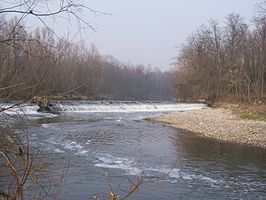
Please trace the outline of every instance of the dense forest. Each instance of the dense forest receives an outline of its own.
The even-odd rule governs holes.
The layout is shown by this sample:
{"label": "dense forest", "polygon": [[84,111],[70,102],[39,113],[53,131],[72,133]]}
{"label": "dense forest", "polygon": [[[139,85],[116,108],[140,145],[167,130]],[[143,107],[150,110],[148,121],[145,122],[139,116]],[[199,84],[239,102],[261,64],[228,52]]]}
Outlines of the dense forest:
{"label": "dense forest", "polygon": [[202,99],[213,102],[217,100],[225,100],[250,101],[256,99],[264,100],[266,96],[266,0],[263,4],[258,5],[258,11],[252,19],[250,24],[245,23],[244,19],[239,14],[230,14],[225,19],[225,23],[222,27],[216,20],[210,20],[207,25],[203,25],[187,39],[180,50],[178,55],[176,73],[176,93],[177,99],[183,100]]}
{"label": "dense forest", "polygon": [[15,18],[7,20],[2,17],[0,23],[0,77],[1,99],[26,99],[36,95],[43,96],[62,96],[67,98],[82,97],[92,99],[107,99],[130,100],[169,100],[173,98],[174,94],[173,82],[174,77],[172,72],[163,72],[158,69],[154,69],[142,65],[124,64],[118,61],[111,56],[104,56],[100,55],[96,47],[92,45],[88,48],[83,41],[78,43],[71,42],[64,38],[59,38],[48,28],[38,28],[32,31],[28,31],[22,21]]}

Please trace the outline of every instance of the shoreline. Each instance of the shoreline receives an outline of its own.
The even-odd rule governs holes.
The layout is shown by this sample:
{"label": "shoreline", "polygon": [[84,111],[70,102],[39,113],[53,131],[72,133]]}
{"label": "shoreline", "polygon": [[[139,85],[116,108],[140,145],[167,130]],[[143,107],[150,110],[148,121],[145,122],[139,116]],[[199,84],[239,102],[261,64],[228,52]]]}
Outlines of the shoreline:
{"label": "shoreline", "polygon": [[165,123],[167,125],[174,128],[186,130],[194,133],[199,136],[205,137],[222,141],[228,142],[245,144],[254,146],[266,148],[266,121],[261,121],[247,120],[241,119],[229,109],[221,108],[207,108],[205,109],[193,110],[164,115],[158,117],[152,118],[153,121]]}

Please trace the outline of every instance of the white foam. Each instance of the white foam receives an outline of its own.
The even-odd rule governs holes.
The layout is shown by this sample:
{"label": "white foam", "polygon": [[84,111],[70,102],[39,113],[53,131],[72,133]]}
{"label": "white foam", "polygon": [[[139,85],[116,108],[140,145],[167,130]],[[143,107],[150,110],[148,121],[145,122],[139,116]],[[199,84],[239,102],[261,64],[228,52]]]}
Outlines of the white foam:
{"label": "white foam", "polygon": [[54,152],[59,153],[64,153],[66,152],[60,149],[56,148],[55,147]]}
{"label": "white foam", "polygon": [[[102,113],[115,112],[127,113],[128,112],[155,112],[174,111],[184,111],[188,110],[201,109],[206,107],[206,105],[204,104],[196,104],[174,103],[165,103],[167,104],[159,103],[125,103],[103,104],[91,104],[87,103],[89,104],[66,105],[59,104],[58,107],[62,112],[71,113],[89,113],[98,112]],[[116,120],[121,120],[120,118]]]}
{"label": "white foam", "polygon": [[56,138],[52,138],[54,137],[50,138],[46,140],[44,140],[50,144],[56,145],[60,145],[63,143]]}
{"label": "white foam", "polygon": [[176,182],[180,180],[189,181],[201,181],[206,183],[213,187],[219,186],[218,185],[222,182],[220,181],[212,178],[205,175],[200,174],[200,175],[193,174],[189,174],[185,172],[178,168],[172,168],[174,169],[159,166],[155,168],[146,167],[140,168],[134,161],[134,160],[126,158],[116,157],[109,154],[98,154],[97,157],[98,162],[94,164],[95,166],[105,168],[115,169],[119,169],[126,172],[127,174],[132,175],[140,175],[156,177],[158,178],[163,177],[161,181],[165,181]]}
{"label": "white foam", "polygon": [[[204,104],[198,104],[176,103],[155,103],[151,102],[147,103],[135,102],[114,102],[110,103],[90,102],[76,102],[75,101],[61,104],[59,103],[54,105],[60,112],[73,113],[101,113],[118,112],[122,113],[135,112],[154,112],[177,111],[184,111],[188,110],[201,109],[207,106]],[[21,104],[20,106],[14,107],[7,110],[3,112],[11,115],[18,114],[23,114],[37,116],[49,117],[53,117],[58,116],[54,114],[38,112],[36,111],[40,108],[34,104]],[[13,105],[11,104],[2,104],[0,108],[7,108]],[[121,118],[116,119],[121,121]]]}
{"label": "white foam", "polygon": [[[49,148],[56,152],[61,153],[63,153],[68,150],[69,151],[73,152],[77,155],[84,155],[88,153],[88,149],[87,151],[84,146],[81,145],[76,142],[71,140],[67,140],[63,141],[53,137],[46,140],[46,144],[43,145],[49,146],[51,147]],[[48,145],[47,144],[48,142]]]}
{"label": "white foam", "polygon": [[[39,107],[37,105],[33,104],[21,104],[18,106],[14,106],[14,104],[8,103],[6,104],[1,104],[1,108],[8,109],[3,112],[0,114],[17,115],[26,115],[31,118],[32,117],[36,118],[43,117],[51,117],[59,116],[54,114],[48,113],[38,112]],[[13,106],[15,107],[12,107]]]}
{"label": "white foam", "polygon": [[161,173],[168,174],[169,177],[175,179],[190,180],[199,180],[207,182],[216,184],[220,182],[219,181],[210,177],[202,175],[203,174],[198,175],[194,174],[189,174],[185,172],[178,168],[172,168],[174,169],[168,168],[149,168],[146,170],[156,171]]}
{"label": "white foam", "polygon": [[92,142],[89,138],[85,144],[88,145],[92,143]]}
{"label": "white foam", "polygon": [[10,104],[3,104],[5,105],[1,105],[1,107],[7,109],[4,113],[9,114],[34,114],[38,114],[37,109],[38,111],[38,106],[36,105],[30,105],[22,104],[18,106],[12,107],[14,105]]}
{"label": "white foam", "polygon": [[98,154],[97,157],[99,162],[95,164],[94,165],[98,167],[115,169],[119,169],[126,172],[129,175],[138,175],[142,174],[143,170],[138,167],[136,163],[132,160],[125,158],[115,157],[109,154]]}
{"label": "white foam", "polygon": [[86,155],[89,151],[85,149],[83,149],[75,153],[75,155]]}
{"label": "white foam", "polygon": [[179,181],[177,180],[192,181],[196,181],[196,180],[204,182],[214,187],[219,186],[217,185],[221,183],[221,181],[217,180],[202,174],[198,175],[194,174],[190,174],[185,172],[178,168],[172,168],[174,169],[166,168],[160,168],[156,169],[152,168],[154,169],[147,169],[153,171],[162,173],[167,174],[170,179],[169,181],[174,182]]}
{"label": "white foam", "polygon": [[79,144],[74,141],[70,141],[70,140],[66,142],[63,146],[65,149],[70,150],[79,150],[83,149],[83,146]]}
{"label": "white foam", "polygon": [[42,124],[40,125],[44,128],[48,128],[51,127],[51,124]]}

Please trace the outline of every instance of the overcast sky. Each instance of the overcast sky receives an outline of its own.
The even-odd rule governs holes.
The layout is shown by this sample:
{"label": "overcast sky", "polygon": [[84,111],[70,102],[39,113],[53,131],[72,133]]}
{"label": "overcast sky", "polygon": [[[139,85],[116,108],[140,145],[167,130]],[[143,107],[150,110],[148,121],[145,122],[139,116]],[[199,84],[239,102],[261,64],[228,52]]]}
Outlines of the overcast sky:
{"label": "overcast sky", "polygon": [[[202,24],[206,23],[208,19],[214,18],[224,23],[224,17],[233,12],[238,13],[242,16],[249,22],[255,10],[255,4],[262,1],[258,0],[84,0],[83,2],[89,7],[93,9],[112,14],[110,15],[95,16],[89,13],[82,13],[83,17],[91,23],[97,30],[97,32],[88,29],[74,38],[76,40],[83,39],[89,44],[93,43],[97,46],[101,54],[107,54],[112,56],[125,63],[130,62],[134,64],[141,64],[149,65],[163,69],[169,69],[174,57],[177,55],[177,47],[181,45],[190,34],[194,31]],[[69,25],[59,21],[55,26],[56,31],[62,35],[66,35],[69,31],[71,36],[77,30],[74,24]]]}
{"label": "overcast sky", "polygon": [[181,45],[190,34],[198,28],[201,24],[206,23],[208,19],[213,18],[223,22],[226,15],[233,12],[241,14],[248,21],[256,10],[254,5],[262,1],[250,0],[107,0],[97,0],[93,1],[88,1],[88,5],[94,9],[112,13],[113,16],[92,17],[90,21],[97,29],[97,33],[88,32],[88,34],[82,36],[86,41],[94,43],[102,54],[110,54],[124,62],[131,62],[135,64],[142,63],[146,65],[151,64],[151,66],[166,69],[170,68],[170,63],[174,61],[171,59],[177,55],[177,47]]}

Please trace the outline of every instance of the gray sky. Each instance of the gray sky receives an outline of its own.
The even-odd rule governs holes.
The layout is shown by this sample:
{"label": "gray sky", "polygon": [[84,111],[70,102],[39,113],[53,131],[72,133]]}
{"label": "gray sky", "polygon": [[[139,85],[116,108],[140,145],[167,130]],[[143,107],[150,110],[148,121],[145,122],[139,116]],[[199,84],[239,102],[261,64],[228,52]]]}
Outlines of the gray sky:
{"label": "gray sky", "polygon": [[87,34],[82,36],[86,41],[94,43],[102,54],[110,54],[124,62],[131,62],[135,64],[142,63],[146,65],[150,64],[154,67],[158,67],[164,69],[169,69],[172,58],[177,55],[177,47],[181,45],[189,35],[198,28],[201,24],[206,23],[208,19],[213,18],[223,22],[225,16],[232,12],[240,13],[248,22],[255,11],[255,4],[262,1],[252,0],[130,0],[98,0],[96,1],[88,1],[87,5],[94,9],[112,13],[113,16],[92,17],[90,21],[97,29],[98,33],[87,32]]}
{"label": "gray sky", "polygon": [[[202,24],[206,23],[208,19],[214,18],[224,23],[224,17],[230,13],[234,12],[240,14],[249,22],[255,10],[255,4],[262,1],[258,0],[107,0],[83,0],[85,4],[93,9],[113,14],[111,16],[107,15],[95,16],[89,13],[82,13],[82,16],[92,24],[97,30],[97,34],[89,29],[74,37],[74,40],[82,38],[89,44],[93,43],[97,46],[101,54],[106,54],[111,55],[121,61],[126,63],[130,62],[134,64],[141,64],[149,65],[163,69],[169,69],[174,57],[177,55],[177,47],[181,45],[190,34],[194,31]],[[69,31],[71,40],[73,33],[77,31],[74,24],[68,25],[68,23],[58,21],[55,25],[56,32],[66,36]]]}

